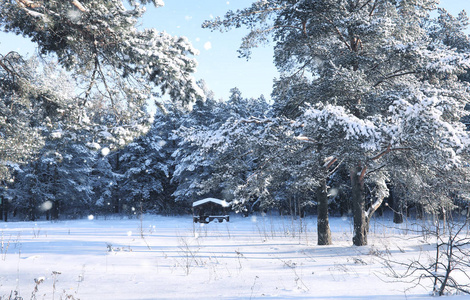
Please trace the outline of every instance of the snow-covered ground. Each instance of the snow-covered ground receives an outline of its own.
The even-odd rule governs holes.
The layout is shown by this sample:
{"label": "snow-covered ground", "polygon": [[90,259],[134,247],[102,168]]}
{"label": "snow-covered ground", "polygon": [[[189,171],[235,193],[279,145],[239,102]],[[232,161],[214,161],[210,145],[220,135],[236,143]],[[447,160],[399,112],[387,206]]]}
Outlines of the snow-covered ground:
{"label": "snow-covered ground", "polygon": [[[405,262],[414,258],[431,255],[432,241],[400,230],[385,216],[372,221],[368,247],[354,247],[351,241],[352,224],[350,218],[331,218],[333,246],[316,246],[316,218],[306,218],[301,222],[285,217],[260,216],[245,218],[234,216],[229,223],[192,224],[192,217],[166,217],[146,215],[143,219],[94,219],[53,222],[22,222],[0,223],[0,300],[7,299],[16,292],[25,299],[70,299],[242,299],[430,299],[431,282],[423,282],[428,286],[408,290],[412,285],[386,275],[387,271],[383,264],[383,257]],[[411,223],[401,224],[401,229],[414,229]],[[35,291],[35,279],[40,283]],[[451,299],[459,299],[465,296],[455,296]]]}

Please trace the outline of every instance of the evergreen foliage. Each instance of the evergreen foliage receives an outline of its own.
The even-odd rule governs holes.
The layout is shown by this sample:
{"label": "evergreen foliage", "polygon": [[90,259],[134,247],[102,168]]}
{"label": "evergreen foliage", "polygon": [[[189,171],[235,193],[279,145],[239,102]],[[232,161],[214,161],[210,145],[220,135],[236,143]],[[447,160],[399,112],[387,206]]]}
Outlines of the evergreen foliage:
{"label": "evergreen foliage", "polygon": [[[234,12],[230,10],[224,18],[206,22],[203,26],[218,29],[246,26],[251,31],[243,40],[240,49],[242,55],[249,56],[251,49],[272,37],[275,49],[275,62],[282,76],[275,83],[274,96],[277,113],[298,120],[306,119],[307,139],[322,146],[320,154],[340,160],[350,171],[355,236],[353,242],[358,246],[367,244],[368,220],[388,194],[387,183],[390,179],[390,172],[405,167],[389,160],[395,156],[428,169],[432,164],[446,170],[459,170],[463,167],[468,138],[460,121],[464,114],[464,106],[468,102],[467,85],[459,79],[469,66],[468,53],[446,46],[451,42],[446,34],[449,17],[441,13],[438,29],[428,27],[430,11],[436,8],[436,1],[430,0],[406,1],[334,1],[330,0],[306,1],[263,0],[254,2],[251,7]],[[375,197],[371,204],[366,203],[367,176],[372,181]],[[461,14],[452,29],[460,33],[465,23],[465,15]],[[435,174],[423,169],[422,176],[434,178]],[[463,33],[455,37],[463,41]]]}
{"label": "evergreen foliage", "polygon": [[[228,12],[224,17],[205,22],[204,27],[221,30],[244,26],[250,30],[240,46],[240,54],[248,59],[252,48],[273,41],[275,53],[274,61],[281,75],[274,83],[272,106],[262,96],[257,99],[244,98],[240,90],[234,87],[227,102],[218,101],[203,81],[195,82],[191,75],[197,65],[193,57],[198,52],[184,39],[151,29],[140,31],[135,27],[147,4],[161,5],[161,1],[129,1],[126,5],[118,0],[83,1],[0,1],[0,24],[3,29],[25,36],[36,42],[44,60],[26,59],[13,52],[0,56],[0,181],[9,188],[4,194],[9,200],[9,209],[31,220],[46,215],[53,219],[68,215],[79,216],[85,213],[134,213],[151,212],[168,214],[188,212],[191,203],[204,197],[215,197],[233,201],[235,211],[245,213],[274,210],[300,218],[309,212],[318,214],[318,244],[331,244],[328,215],[331,211],[354,214],[354,245],[366,245],[370,219],[387,198],[392,198],[395,210],[404,211],[413,205],[421,212],[440,214],[466,202],[469,197],[468,174],[468,133],[463,123],[468,119],[465,107],[469,101],[469,37],[464,33],[469,21],[464,11],[456,17],[441,9],[434,20],[429,14],[438,4],[433,0],[376,1],[360,0],[259,0],[246,9]],[[149,119],[145,102],[157,99],[157,114]]]}

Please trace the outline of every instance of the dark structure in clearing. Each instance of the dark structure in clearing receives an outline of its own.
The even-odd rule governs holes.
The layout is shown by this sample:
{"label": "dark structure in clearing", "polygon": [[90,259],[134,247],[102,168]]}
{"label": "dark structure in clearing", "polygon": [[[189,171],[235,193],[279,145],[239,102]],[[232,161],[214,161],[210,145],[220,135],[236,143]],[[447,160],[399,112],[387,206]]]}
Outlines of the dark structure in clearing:
{"label": "dark structure in clearing", "polygon": [[214,220],[219,222],[223,222],[224,220],[229,221],[228,209],[232,203],[229,203],[224,200],[213,198],[206,198],[201,200],[193,202],[193,222],[195,223],[199,222],[200,223],[208,223]]}

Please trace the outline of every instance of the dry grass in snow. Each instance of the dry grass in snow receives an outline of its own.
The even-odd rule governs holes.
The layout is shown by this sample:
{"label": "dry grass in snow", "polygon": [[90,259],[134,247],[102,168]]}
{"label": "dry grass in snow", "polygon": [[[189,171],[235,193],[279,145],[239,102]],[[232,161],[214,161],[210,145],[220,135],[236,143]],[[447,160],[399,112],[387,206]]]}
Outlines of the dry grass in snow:
{"label": "dry grass in snow", "polygon": [[[171,217],[145,216],[142,221],[138,219],[99,219],[52,222],[22,222],[0,223],[0,299],[22,299],[113,299],[343,299],[431,299],[432,282],[422,281],[423,285],[410,289],[414,285],[391,277],[388,269],[384,267],[384,260],[404,261],[433,259],[433,239],[413,232],[420,227],[409,223],[396,226],[385,216],[372,221],[368,247],[354,247],[351,241],[352,224],[349,218],[331,218],[333,246],[316,246],[316,218],[306,218],[301,221],[285,217],[261,216],[246,218],[232,217],[230,223],[193,224],[191,217]],[[457,299],[465,296],[453,296],[452,299]]]}

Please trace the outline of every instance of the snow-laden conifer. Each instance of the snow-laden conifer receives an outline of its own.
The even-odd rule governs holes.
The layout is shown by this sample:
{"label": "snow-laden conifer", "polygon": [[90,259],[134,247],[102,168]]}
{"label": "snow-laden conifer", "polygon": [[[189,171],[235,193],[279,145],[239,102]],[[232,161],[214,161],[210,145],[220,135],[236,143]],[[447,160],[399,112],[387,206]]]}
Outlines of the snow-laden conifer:
{"label": "snow-laden conifer", "polygon": [[[443,30],[430,27],[430,12],[437,7],[437,0],[369,1],[330,0],[306,1],[262,0],[254,2],[249,8],[228,12],[225,17],[205,22],[204,26],[217,29],[245,26],[251,31],[243,40],[240,49],[242,55],[249,56],[251,49],[269,40],[274,41],[275,61],[281,76],[275,82],[273,95],[277,112],[306,124],[305,137],[323,145],[322,155],[335,157],[350,169],[355,235],[353,241],[355,245],[365,245],[367,241],[368,219],[387,194],[386,182],[390,179],[389,172],[407,166],[390,162],[389,158],[399,156],[402,162],[410,159],[428,166],[436,164],[449,170],[461,168],[467,145],[467,135],[461,122],[468,99],[467,84],[458,79],[467,71],[469,63],[468,52],[449,46],[449,35]],[[375,199],[370,205],[365,202],[365,186],[369,177],[374,180],[373,186],[379,189]],[[457,39],[463,37],[462,30],[465,26],[465,15],[458,16],[459,26],[452,27],[458,34]],[[444,28],[453,19],[441,13],[440,26]]]}

